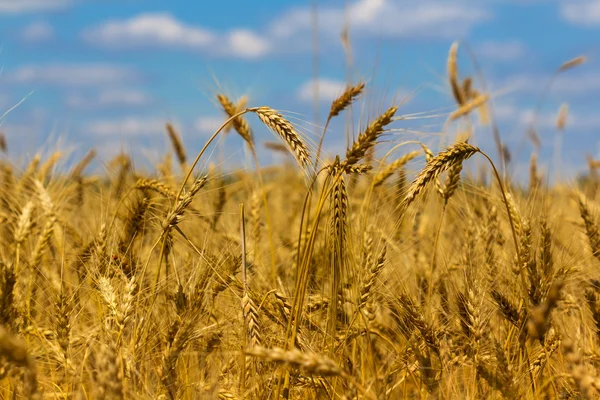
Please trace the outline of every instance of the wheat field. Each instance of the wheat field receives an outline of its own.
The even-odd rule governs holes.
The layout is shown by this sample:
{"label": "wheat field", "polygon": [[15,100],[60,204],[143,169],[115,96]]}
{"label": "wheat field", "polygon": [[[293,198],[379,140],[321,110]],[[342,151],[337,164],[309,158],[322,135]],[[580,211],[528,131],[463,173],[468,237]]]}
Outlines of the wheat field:
{"label": "wheat field", "polygon": [[[190,157],[176,129],[167,123],[165,131],[174,146],[151,172],[139,172],[125,153],[109,161],[106,175],[85,172],[95,156],[94,150],[67,171],[54,168],[61,154],[33,158],[24,169],[3,160],[0,166],[0,399],[403,399],[596,398],[600,389],[600,357],[600,243],[597,162],[589,160],[589,178],[573,184],[552,184],[540,174],[533,154],[528,182],[514,182],[504,170],[509,157],[498,135],[495,148],[481,149],[473,144],[475,114],[487,117],[490,95],[478,88],[477,78],[461,77],[456,67],[457,45],[453,45],[448,56],[448,87],[457,104],[447,121],[461,127],[446,147],[434,148],[423,143],[398,141],[386,155],[376,150],[390,129],[403,123],[400,104],[388,104],[358,132],[345,154],[329,155],[322,150],[323,137],[309,141],[282,112],[268,106],[247,106],[252,99],[216,95],[225,123],[195,158]],[[205,168],[213,140],[225,134],[239,134],[255,168],[231,171],[220,167]],[[287,154],[296,163],[262,168],[258,163],[253,129],[271,129],[270,151]],[[332,103],[323,136],[331,122],[362,102],[370,85],[355,81]],[[558,67],[557,74],[578,66],[585,60],[579,57]],[[567,117],[558,115],[559,130]]]}

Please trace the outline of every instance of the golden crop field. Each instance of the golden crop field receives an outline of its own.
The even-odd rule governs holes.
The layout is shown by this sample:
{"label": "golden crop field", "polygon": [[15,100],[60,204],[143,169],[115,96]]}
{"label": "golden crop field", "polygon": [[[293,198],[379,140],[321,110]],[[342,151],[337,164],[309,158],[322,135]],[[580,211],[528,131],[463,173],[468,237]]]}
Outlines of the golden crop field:
{"label": "golden crop field", "polygon": [[[318,140],[308,139],[276,105],[254,105],[251,98],[216,95],[225,123],[213,138],[238,134],[254,160],[254,168],[232,171],[224,165],[208,168],[212,138],[199,154],[189,154],[176,129],[168,123],[164,131],[174,145],[151,171],[140,172],[126,153],[108,162],[105,174],[85,172],[95,155],[93,151],[66,172],[55,168],[61,154],[32,158],[24,169],[3,160],[0,173],[0,399],[404,399],[542,399],[597,398],[600,385],[598,372],[600,335],[600,243],[597,162],[590,160],[588,177],[572,184],[552,184],[538,172],[534,154],[527,183],[513,181],[504,171],[509,156],[498,135],[495,148],[484,151],[473,144],[476,113],[488,120],[490,94],[484,91],[475,77],[461,76],[456,66],[457,45],[451,46],[446,76],[457,107],[447,116],[447,147],[429,148],[424,142],[396,140],[387,154],[375,151],[389,131],[404,120],[399,102],[387,104],[356,133],[345,154],[325,154]],[[355,81],[331,105],[326,127],[364,102],[370,84]],[[258,165],[253,129],[271,129],[270,151],[285,154],[296,162],[266,167]],[[555,71],[558,75],[586,61],[582,57],[566,62]],[[557,118],[558,130],[565,123],[566,109]]]}

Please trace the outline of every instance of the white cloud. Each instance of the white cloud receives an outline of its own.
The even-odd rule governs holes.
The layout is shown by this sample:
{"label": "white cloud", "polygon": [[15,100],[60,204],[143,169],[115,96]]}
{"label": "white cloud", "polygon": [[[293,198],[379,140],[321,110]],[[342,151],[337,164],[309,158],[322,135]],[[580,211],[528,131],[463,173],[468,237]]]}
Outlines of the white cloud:
{"label": "white cloud", "polygon": [[[582,113],[569,110],[567,116],[565,126],[565,131],[596,131],[600,126],[600,116],[595,113]],[[558,113],[558,108],[555,113],[547,111],[539,114],[535,118],[536,128],[548,130],[556,130],[556,125]],[[534,111],[531,109],[525,109],[520,112],[519,120],[522,125],[526,126],[533,122],[534,116]]]}
{"label": "white cloud", "polygon": [[204,116],[196,119],[194,123],[194,129],[203,134],[211,134],[215,132],[225,121],[224,117],[214,116]]}
{"label": "white cloud", "polygon": [[[360,0],[352,3],[348,9],[348,21],[354,32],[361,36],[370,35],[389,37],[452,37],[463,36],[476,24],[482,22],[490,17],[489,12],[478,3],[461,1],[451,3],[439,0],[433,0],[425,2],[403,2],[384,0]],[[282,38],[288,38],[302,36],[310,33],[312,29],[311,10],[307,8],[296,8],[279,17],[271,26],[271,33],[275,36]],[[320,31],[337,40],[346,19],[346,12],[343,7],[324,7],[319,9]]]}
{"label": "white cloud", "polygon": [[597,27],[600,22],[600,0],[581,0],[579,1],[566,1],[561,4],[560,10],[562,17],[571,23],[576,24],[593,26]]}
{"label": "white cloud", "polygon": [[28,42],[41,42],[51,40],[54,36],[54,30],[52,26],[47,22],[43,21],[38,21],[30,24],[25,27],[21,33],[21,38]]}
{"label": "white cloud", "polygon": [[0,0],[0,13],[13,13],[36,12],[62,8],[71,3],[67,0]]}
{"label": "white cloud", "polygon": [[525,55],[526,51],[526,47],[522,42],[515,40],[508,41],[487,41],[483,42],[477,46],[477,52],[484,61],[487,60],[505,62],[511,62]]}
{"label": "white cloud", "polygon": [[[559,111],[558,105],[555,110],[544,110],[536,114],[533,108],[519,107],[516,103],[504,102],[500,100],[494,104],[494,114],[499,123],[507,123],[519,127],[519,135],[534,122],[537,129],[545,131],[556,131],[556,124]],[[568,112],[565,126],[567,131],[594,131],[600,128],[600,116],[592,112],[588,113],[570,109]]]}
{"label": "white cloud", "polygon": [[94,96],[79,94],[71,94],[67,96],[66,101],[67,105],[73,108],[80,109],[93,109],[113,107],[131,107],[147,105],[152,101],[151,97],[146,93],[142,91],[134,89],[106,89],[102,90]]}
{"label": "white cloud", "polygon": [[270,49],[270,45],[268,41],[262,38],[253,32],[248,30],[236,30],[231,32],[228,36],[229,51],[231,54],[249,58],[259,57],[265,55]]}
{"label": "white cloud", "polygon": [[[600,94],[600,73],[592,71],[569,71],[556,77],[552,85],[550,95],[559,97],[562,96],[577,96],[596,95]],[[507,90],[519,92],[524,92],[532,94],[539,94],[544,88],[550,79],[550,75],[538,74],[518,74],[509,77],[499,84],[495,85],[497,89]]]}
{"label": "white cloud", "polygon": [[90,43],[108,48],[118,49],[135,48],[175,48],[206,52],[213,55],[246,58],[254,58],[267,54],[271,48],[268,41],[254,32],[246,29],[237,29],[219,34],[205,28],[184,23],[167,13],[146,13],[138,15],[126,20],[112,20],[96,27],[92,27],[82,33],[83,39]]}
{"label": "white cloud", "polygon": [[164,119],[154,118],[141,118],[129,117],[124,119],[114,120],[100,120],[92,121],[86,125],[84,132],[98,136],[141,136],[163,134],[165,123]]}
{"label": "white cloud", "polygon": [[331,79],[322,78],[318,80],[310,80],[301,85],[297,93],[298,98],[302,101],[311,102],[314,100],[314,94],[315,84],[318,84],[319,97],[319,101],[330,102],[342,93],[346,85],[342,81]]}
{"label": "white cloud", "polygon": [[60,86],[98,86],[116,84],[125,82],[129,83],[139,80],[139,73],[130,68],[126,67],[108,64],[48,64],[46,65],[27,65],[19,67],[11,71],[7,71],[5,78],[7,82],[20,84],[40,84]]}
{"label": "white cloud", "polygon": [[[185,49],[223,57],[257,58],[274,52],[300,52],[309,49],[309,38],[313,29],[310,8],[303,7],[290,10],[274,18],[264,29],[257,31],[236,28],[220,32],[213,31],[200,26],[188,24],[167,13],[144,13],[125,20],[111,20],[82,32],[82,39],[92,44],[112,49],[147,48]],[[465,0],[451,3],[441,0],[431,0],[427,2],[398,2],[387,0],[358,0],[351,3],[348,10],[349,22],[353,32],[360,36],[393,37],[455,38],[466,35],[472,27],[490,17],[489,12],[480,4]],[[345,21],[346,9],[339,7],[320,7],[319,12],[320,31],[326,44],[337,42]]]}
{"label": "white cloud", "polygon": [[110,47],[125,48],[135,46],[173,46],[193,48],[197,48],[214,44],[215,36],[207,30],[189,25],[175,19],[172,15],[165,13],[145,13],[126,20],[112,20],[83,32],[84,39],[92,43]]}

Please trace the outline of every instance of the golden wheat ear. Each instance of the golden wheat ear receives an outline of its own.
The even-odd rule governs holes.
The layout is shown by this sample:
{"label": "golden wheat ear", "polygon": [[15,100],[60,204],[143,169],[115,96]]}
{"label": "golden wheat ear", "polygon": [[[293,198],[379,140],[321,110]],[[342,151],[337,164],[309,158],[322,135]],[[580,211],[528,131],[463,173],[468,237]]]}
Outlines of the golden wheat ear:
{"label": "golden wheat ear", "polygon": [[365,82],[360,82],[352,86],[347,86],[342,94],[332,102],[329,114],[327,119],[330,119],[338,115],[355,101],[358,96],[362,93],[365,87]]}
{"label": "golden wheat ear", "polygon": [[166,123],[166,129],[176,155],[180,164],[184,170],[187,162],[187,157],[183,143],[179,134],[171,123]]}
{"label": "golden wheat ear", "polygon": [[270,129],[282,138],[292,151],[300,167],[304,168],[311,164],[309,151],[306,145],[291,123],[285,119],[282,115],[275,110],[267,106],[260,107],[248,109],[257,114],[260,120]]}
{"label": "golden wheat ear", "polygon": [[459,106],[463,106],[465,103],[465,96],[463,90],[460,85],[458,76],[457,59],[458,43],[454,42],[451,46],[449,51],[447,63],[448,77],[453,96],[455,100]]}
{"label": "golden wheat ear", "polygon": [[357,139],[347,151],[346,154],[346,158],[341,165],[345,168],[351,166],[359,162],[375,144],[378,138],[383,134],[385,127],[391,123],[399,107],[392,106],[368,125],[364,132],[359,135]]}
{"label": "golden wheat ear", "polygon": [[425,167],[419,174],[409,189],[404,201],[407,206],[414,201],[419,194],[426,188],[429,183],[433,181],[443,172],[455,166],[460,164],[469,158],[474,154],[481,151],[478,147],[463,142],[459,142],[451,146],[446,150],[440,153],[428,161]]}
{"label": "golden wheat ear", "polygon": [[[235,130],[246,143],[250,149],[254,149],[254,141],[253,134],[249,125],[245,119],[241,115],[233,119],[232,124]],[[241,98],[237,105],[235,104],[223,94],[217,94],[217,99],[219,103],[228,117],[232,117],[244,109],[245,109],[246,98]]]}
{"label": "golden wheat ear", "polygon": [[571,69],[583,64],[587,61],[587,57],[583,55],[576,57],[564,63],[559,67],[558,71],[560,72],[564,72]]}

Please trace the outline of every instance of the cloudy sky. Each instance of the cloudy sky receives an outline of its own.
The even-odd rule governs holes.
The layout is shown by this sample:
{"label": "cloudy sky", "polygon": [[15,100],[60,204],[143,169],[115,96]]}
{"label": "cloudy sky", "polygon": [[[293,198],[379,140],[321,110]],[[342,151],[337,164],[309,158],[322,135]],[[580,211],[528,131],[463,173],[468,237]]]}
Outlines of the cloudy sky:
{"label": "cloudy sky", "polygon": [[[355,130],[392,101],[404,102],[398,114],[418,114],[420,118],[394,124],[399,130],[386,138],[397,143],[409,136],[402,129],[424,132],[424,140],[434,140],[454,106],[446,81],[446,57],[452,41],[460,39],[459,64],[461,76],[475,76],[477,62],[494,100],[494,109],[503,137],[520,160],[528,160],[532,149],[523,134],[550,76],[563,62],[585,53],[589,62],[557,77],[541,105],[537,125],[543,143],[542,158],[549,157],[556,136],[555,119],[561,103],[568,103],[570,112],[564,136],[563,160],[570,172],[583,168],[586,152],[600,158],[600,0],[461,0],[317,0],[316,24],[311,1],[168,1],[0,0],[0,115],[19,104],[4,117],[0,129],[6,135],[12,155],[24,159],[38,150],[69,146],[77,156],[93,146],[106,159],[124,149],[139,157],[153,161],[165,152],[164,122],[170,121],[178,127],[190,152],[198,150],[223,117],[213,98],[220,91],[233,98],[248,94],[250,105],[268,105],[283,110],[309,136],[321,126],[330,102],[348,81],[366,80],[370,90],[356,110]],[[334,125],[326,145],[331,152],[344,150],[346,133],[341,125]],[[239,140],[231,135],[221,147],[225,157],[236,158],[242,154]],[[495,152],[488,127],[480,127],[476,133],[477,143],[490,153]],[[260,141],[274,138],[254,120],[250,120]],[[352,51],[345,51],[339,36],[347,26]],[[261,158],[270,161],[268,150],[263,149]]]}

